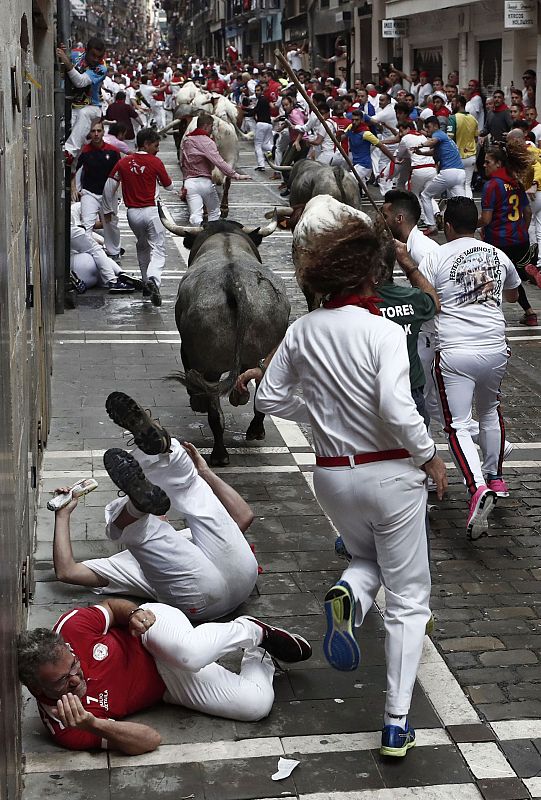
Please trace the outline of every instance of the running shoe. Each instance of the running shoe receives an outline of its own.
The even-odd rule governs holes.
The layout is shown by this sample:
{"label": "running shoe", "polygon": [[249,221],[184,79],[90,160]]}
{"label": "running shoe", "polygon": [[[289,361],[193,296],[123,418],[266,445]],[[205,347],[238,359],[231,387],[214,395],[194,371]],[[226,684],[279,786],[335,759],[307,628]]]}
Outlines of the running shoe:
{"label": "running shoe", "polygon": [[488,523],[488,517],[496,501],[496,493],[484,485],[479,487],[470,500],[470,509],[466,527],[468,538],[473,541],[487,535]]}
{"label": "running shoe", "polygon": [[170,507],[170,500],[166,493],[159,487],[153,484],[146,478],[142,469],[138,462],[130,453],[118,448],[111,448],[106,451],[103,458],[105,469],[117,487],[128,496],[135,507],[144,513],[160,516],[166,514]]}
{"label": "running shoe", "polygon": [[524,314],[519,320],[519,324],[525,326],[534,327],[538,325],[538,319],[536,313],[531,313],[529,314]]}
{"label": "running shoe", "polygon": [[135,290],[140,291],[142,290],[144,285],[143,281],[125,272],[120,272],[116,278],[119,279],[123,282],[134,287]]}
{"label": "running shoe", "polygon": [[342,558],[350,562],[352,558],[346,547],[344,542],[341,536],[337,536],[335,540],[335,546],[334,544],[335,553],[338,557]]}
{"label": "running shoe", "polygon": [[263,636],[260,646],[274,658],[280,661],[290,663],[294,663],[306,660],[310,658],[312,654],[312,648],[308,641],[298,634],[293,634],[283,629],[268,624],[261,621],[255,617],[244,617],[262,628]]}
{"label": "running shoe", "polygon": [[505,481],[501,478],[495,478],[493,479],[488,479],[487,482],[488,489],[494,492],[498,498],[508,497],[510,493],[509,488]]}
{"label": "running shoe", "polygon": [[125,282],[119,278],[115,281],[110,281],[108,284],[108,289],[110,294],[124,294],[133,293],[135,290],[134,286]]}
{"label": "running shoe", "polygon": [[534,284],[539,286],[538,280],[541,280],[541,276],[539,270],[534,264],[530,263],[524,267],[525,272],[529,277],[530,282]]}
{"label": "running shoe", "polygon": [[156,278],[150,277],[147,282],[147,287],[149,291],[151,303],[155,306],[158,307],[162,305],[162,300],[159,288],[155,279]]}
{"label": "running shoe", "polygon": [[383,727],[381,741],[380,754],[384,756],[399,757],[403,757],[407,754],[408,750],[416,745],[415,735],[415,731],[406,719],[406,727],[402,728],[394,725],[387,725]]}
{"label": "running shoe", "polygon": [[106,400],[105,407],[109,416],[116,424],[132,433],[136,445],[146,454],[155,455],[168,452],[171,445],[171,439],[169,433],[146,411],[133,399],[123,392],[116,391],[109,394]]}
{"label": "running shoe", "polygon": [[331,666],[342,671],[352,671],[358,667],[361,655],[360,650],[354,635],[355,607],[355,600],[349,584],[341,579],[326,593],[324,605],[327,623],[327,629],[324,639],[323,648],[325,657]]}

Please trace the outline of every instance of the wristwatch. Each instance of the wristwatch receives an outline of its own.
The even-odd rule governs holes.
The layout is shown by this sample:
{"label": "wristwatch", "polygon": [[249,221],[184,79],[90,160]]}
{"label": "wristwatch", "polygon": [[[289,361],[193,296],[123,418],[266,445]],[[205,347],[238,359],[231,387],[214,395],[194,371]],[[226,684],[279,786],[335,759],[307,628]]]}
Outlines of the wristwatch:
{"label": "wristwatch", "polygon": [[261,358],[258,362],[257,365],[263,374],[264,375],[266,371],[266,369],[265,358]]}

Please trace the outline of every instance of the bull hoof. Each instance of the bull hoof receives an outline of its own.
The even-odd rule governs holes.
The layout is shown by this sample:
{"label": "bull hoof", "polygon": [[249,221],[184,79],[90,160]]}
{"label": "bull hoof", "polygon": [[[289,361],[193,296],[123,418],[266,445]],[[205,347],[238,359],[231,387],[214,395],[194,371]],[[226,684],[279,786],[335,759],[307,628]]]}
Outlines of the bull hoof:
{"label": "bull hoof", "polygon": [[248,428],[245,435],[246,441],[263,440],[265,439],[265,430],[263,425],[253,425],[251,424]]}
{"label": "bull hoof", "polygon": [[227,219],[229,214],[229,208],[223,208],[225,209],[221,209],[221,213],[220,215],[221,219]]}
{"label": "bull hoof", "polygon": [[250,396],[249,391],[244,392],[240,392],[234,387],[229,394],[229,401],[232,406],[236,407],[240,405],[244,405],[249,402]]}
{"label": "bull hoof", "polygon": [[211,467],[219,467],[228,466],[230,462],[229,456],[227,452],[219,454],[212,452],[209,459],[209,463]]}

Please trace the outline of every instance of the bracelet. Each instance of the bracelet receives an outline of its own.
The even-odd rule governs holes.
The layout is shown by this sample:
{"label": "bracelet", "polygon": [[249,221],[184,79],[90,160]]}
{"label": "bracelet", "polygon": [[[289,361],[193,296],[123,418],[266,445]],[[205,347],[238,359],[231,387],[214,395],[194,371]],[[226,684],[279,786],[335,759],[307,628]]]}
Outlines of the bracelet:
{"label": "bracelet", "polygon": [[265,358],[262,358],[258,361],[257,366],[261,371],[263,374],[264,375],[266,371],[267,368],[265,364]]}
{"label": "bracelet", "polygon": [[137,607],[137,608],[133,610],[129,613],[128,619],[128,623],[129,621],[133,615],[139,611],[143,611],[145,610],[140,607]]}

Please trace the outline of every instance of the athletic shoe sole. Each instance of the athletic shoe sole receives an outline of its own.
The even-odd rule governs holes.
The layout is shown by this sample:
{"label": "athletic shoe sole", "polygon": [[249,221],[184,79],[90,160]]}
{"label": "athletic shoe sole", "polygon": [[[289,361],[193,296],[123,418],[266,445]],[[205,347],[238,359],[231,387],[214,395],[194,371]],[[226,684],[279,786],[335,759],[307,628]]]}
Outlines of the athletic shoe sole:
{"label": "athletic shoe sole", "polygon": [[355,610],[349,586],[337,584],[326,593],[324,605],[327,623],[327,631],[324,638],[323,648],[325,657],[331,666],[342,671],[354,671],[360,663],[360,650],[354,636],[353,629]]}
{"label": "athletic shoe sole", "polygon": [[127,495],[135,507],[142,512],[159,516],[166,514],[170,507],[170,500],[166,493],[159,487],[153,484],[146,478],[142,469],[137,461],[130,453],[118,448],[111,448],[105,452],[103,459],[105,468],[115,485]]}
{"label": "athletic shoe sole", "polygon": [[468,538],[473,541],[488,535],[488,517],[494,507],[496,500],[496,496],[495,492],[488,490],[481,498],[474,513],[468,522],[467,529]]}
{"label": "athletic shoe sole", "polygon": [[167,431],[155,420],[134,400],[123,392],[113,392],[107,398],[105,406],[109,416],[119,426],[130,431],[134,437],[135,444],[145,453],[151,455],[157,455],[168,451],[171,444],[171,439]]}
{"label": "athletic shoe sole", "polygon": [[148,281],[147,284],[149,291],[151,303],[155,306],[158,307],[162,305],[162,298],[159,289],[152,281]]}
{"label": "athletic shoe sole", "polygon": [[408,750],[416,746],[416,741],[414,740],[409,742],[401,748],[394,748],[381,745],[380,750],[380,755],[391,757],[403,757],[407,755]]}

